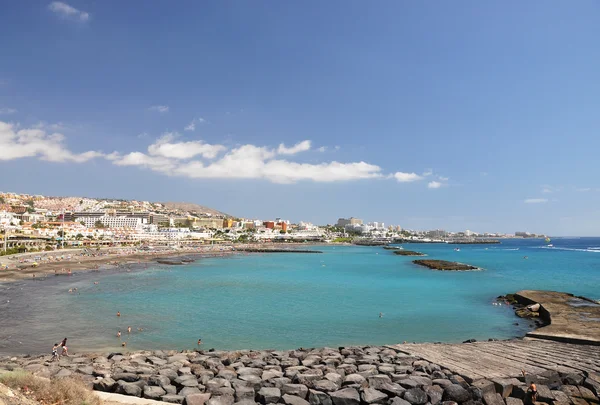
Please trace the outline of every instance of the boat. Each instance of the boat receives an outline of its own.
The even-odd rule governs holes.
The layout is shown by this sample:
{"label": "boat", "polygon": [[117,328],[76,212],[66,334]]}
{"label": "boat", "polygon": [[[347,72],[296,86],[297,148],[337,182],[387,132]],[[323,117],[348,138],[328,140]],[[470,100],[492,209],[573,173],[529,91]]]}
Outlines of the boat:
{"label": "boat", "polygon": [[553,247],[553,244],[548,244],[547,247]]}
{"label": "boat", "polygon": [[454,251],[458,251],[457,252],[461,250],[458,248],[454,248]]}
{"label": "boat", "polygon": [[548,237],[546,237],[545,240],[546,243],[548,243],[552,240]]}

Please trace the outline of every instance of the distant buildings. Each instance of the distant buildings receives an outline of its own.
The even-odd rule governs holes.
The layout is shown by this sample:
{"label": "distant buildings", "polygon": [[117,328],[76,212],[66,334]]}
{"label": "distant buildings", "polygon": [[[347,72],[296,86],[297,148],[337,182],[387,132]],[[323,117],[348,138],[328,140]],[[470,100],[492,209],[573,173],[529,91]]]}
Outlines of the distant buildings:
{"label": "distant buildings", "polygon": [[362,225],[363,221],[360,219],[352,217],[351,217],[347,219],[343,218],[339,218],[337,222],[337,226],[343,228],[347,226],[345,225]]}

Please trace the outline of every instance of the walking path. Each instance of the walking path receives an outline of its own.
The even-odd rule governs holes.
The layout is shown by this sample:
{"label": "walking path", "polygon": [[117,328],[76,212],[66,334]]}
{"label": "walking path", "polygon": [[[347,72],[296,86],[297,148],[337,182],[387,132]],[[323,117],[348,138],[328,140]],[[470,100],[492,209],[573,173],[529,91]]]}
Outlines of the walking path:
{"label": "walking path", "polygon": [[533,339],[520,340],[469,343],[459,344],[404,344],[394,345],[389,347],[410,355],[422,358],[428,361],[449,369],[471,382],[483,378],[487,379],[517,377],[522,375],[521,371],[536,375],[549,370],[566,373],[596,372],[600,374],[600,346],[570,344]]}

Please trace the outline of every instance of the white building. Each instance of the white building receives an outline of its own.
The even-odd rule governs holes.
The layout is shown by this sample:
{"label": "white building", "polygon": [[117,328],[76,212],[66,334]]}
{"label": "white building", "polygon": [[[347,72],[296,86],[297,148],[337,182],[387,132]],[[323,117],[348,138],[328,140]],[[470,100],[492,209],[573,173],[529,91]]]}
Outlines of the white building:
{"label": "white building", "polygon": [[75,222],[83,222],[85,226],[91,228],[95,227],[95,223],[99,221],[107,228],[135,228],[143,224],[143,218],[138,218],[123,216],[111,216],[105,215],[100,217],[84,217],[76,218]]}

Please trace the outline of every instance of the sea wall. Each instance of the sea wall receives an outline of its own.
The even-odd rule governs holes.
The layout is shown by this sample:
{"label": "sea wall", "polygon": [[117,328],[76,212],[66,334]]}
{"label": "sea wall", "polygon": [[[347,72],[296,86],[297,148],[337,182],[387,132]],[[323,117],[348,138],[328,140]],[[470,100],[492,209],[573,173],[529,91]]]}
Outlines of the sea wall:
{"label": "sea wall", "polygon": [[245,405],[279,403],[290,405],[362,405],[369,404],[402,405],[521,405],[528,401],[527,383],[534,381],[538,384],[538,401],[554,405],[599,403],[600,375],[571,374],[561,375],[557,372],[549,372],[542,376],[525,376],[521,379],[485,379],[467,382],[462,376],[436,364],[407,354],[396,348],[368,346],[293,350],[289,351],[147,351],[64,357],[53,363],[49,356],[0,357],[0,369],[9,370],[23,368],[43,377],[60,378],[76,375],[80,377],[96,390],[191,405]]}

